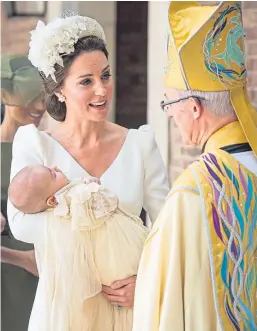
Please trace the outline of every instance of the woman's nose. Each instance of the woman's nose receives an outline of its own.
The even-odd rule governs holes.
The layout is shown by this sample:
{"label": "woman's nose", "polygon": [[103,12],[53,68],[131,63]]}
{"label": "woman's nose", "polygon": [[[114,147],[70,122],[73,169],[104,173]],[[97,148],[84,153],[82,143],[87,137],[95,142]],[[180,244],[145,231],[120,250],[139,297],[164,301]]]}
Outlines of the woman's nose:
{"label": "woman's nose", "polygon": [[107,92],[107,91],[103,84],[101,83],[97,85],[95,89],[95,95],[100,96],[105,96]]}

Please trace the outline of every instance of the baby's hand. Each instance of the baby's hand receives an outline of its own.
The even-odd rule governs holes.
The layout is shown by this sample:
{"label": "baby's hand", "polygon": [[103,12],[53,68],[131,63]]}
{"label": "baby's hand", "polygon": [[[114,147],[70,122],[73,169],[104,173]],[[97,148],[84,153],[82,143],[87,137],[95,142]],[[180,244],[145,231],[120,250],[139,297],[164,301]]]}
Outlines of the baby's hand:
{"label": "baby's hand", "polygon": [[97,183],[97,184],[101,185],[101,182],[99,178],[95,177],[92,177],[84,179],[85,184],[89,184],[93,182]]}

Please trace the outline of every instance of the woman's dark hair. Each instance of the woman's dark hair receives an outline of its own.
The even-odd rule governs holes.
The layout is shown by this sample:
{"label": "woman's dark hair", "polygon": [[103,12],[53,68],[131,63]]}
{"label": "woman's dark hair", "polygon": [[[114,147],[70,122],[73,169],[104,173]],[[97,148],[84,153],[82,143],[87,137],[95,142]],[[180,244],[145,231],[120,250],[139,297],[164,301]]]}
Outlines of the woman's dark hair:
{"label": "woman's dark hair", "polygon": [[46,95],[45,98],[45,103],[46,109],[50,116],[56,120],[61,122],[65,120],[66,116],[66,106],[65,102],[60,102],[55,94],[61,86],[65,78],[70,67],[74,61],[78,56],[84,52],[102,51],[108,60],[108,52],[105,45],[104,41],[94,36],[90,36],[88,37],[80,38],[74,46],[74,51],[70,54],[62,56],[64,66],[63,67],[58,64],[54,64],[56,82],[50,77],[45,77],[44,73],[40,72],[43,82]]}
{"label": "woman's dark hair", "polygon": [[5,106],[1,101],[1,125],[3,123],[5,112]]}

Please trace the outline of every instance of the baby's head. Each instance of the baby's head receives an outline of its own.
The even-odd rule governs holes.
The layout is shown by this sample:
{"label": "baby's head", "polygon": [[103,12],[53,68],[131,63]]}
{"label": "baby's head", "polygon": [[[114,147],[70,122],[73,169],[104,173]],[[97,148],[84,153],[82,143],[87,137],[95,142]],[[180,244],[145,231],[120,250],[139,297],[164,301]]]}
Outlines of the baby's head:
{"label": "baby's head", "polygon": [[54,207],[57,203],[54,194],[58,191],[63,187],[69,183],[68,179],[66,177],[59,169],[55,168],[49,168],[42,165],[34,165],[32,166],[28,166],[22,169],[13,179],[10,184],[8,193],[10,200],[15,207],[21,212],[30,214],[40,212],[45,210],[49,207]]}

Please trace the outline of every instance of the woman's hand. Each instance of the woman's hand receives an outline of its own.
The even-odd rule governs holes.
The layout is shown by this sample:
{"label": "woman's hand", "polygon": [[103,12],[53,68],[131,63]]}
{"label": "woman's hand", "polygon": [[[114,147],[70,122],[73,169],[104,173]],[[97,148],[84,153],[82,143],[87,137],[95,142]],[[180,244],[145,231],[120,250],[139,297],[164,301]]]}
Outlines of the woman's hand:
{"label": "woman's hand", "polygon": [[100,185],[101,185],[101,182],[99,178],[95,177],[92,177],[84,179],[84,183],[87,184],[93,183],[94,182]]}
{"label": "woman's hand", "polygon": [[132,308],[134,304],[134,299],[136,280],[136,276],[132,276],[126,279],[117,281],[113,283],[110,287],[108,286],[103,286],[102,292],[104,296],[110,303],[114,305],[123,307]]}
{"label": "woman's hand", "polygon": [[1,262],[4,263],[10,264],[24,269],[33,275],[38,277],[38,272],[35,257],[35,252],[34,250],[28,251],[22,251],[16,250],[1,246]]}
{"label": "woman's hand", "polygon": [[23,268],[29,272],[30,273],[37,277],[39,276],[35,257],[35,251],[33,250],[29,250],[31,251],[24,251],[24,261]]}

